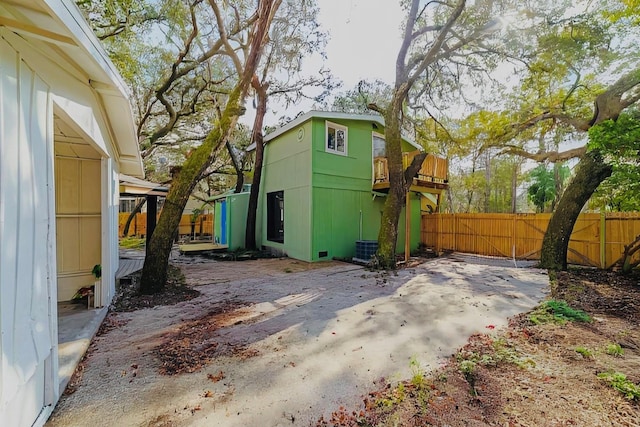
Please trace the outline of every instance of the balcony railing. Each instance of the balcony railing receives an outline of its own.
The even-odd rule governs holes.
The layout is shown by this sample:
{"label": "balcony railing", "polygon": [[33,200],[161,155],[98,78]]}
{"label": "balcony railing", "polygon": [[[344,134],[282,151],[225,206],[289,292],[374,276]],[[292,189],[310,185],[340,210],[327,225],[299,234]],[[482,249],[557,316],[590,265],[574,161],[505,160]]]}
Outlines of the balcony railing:
{"label": "balcony railing", "polygon": [[[418,187],[442,189],[447,188],[448,178],[448,160],[429,154],[424,160],[421,167],[413,181],[412,186]],[[386,157],[376,157],[374,160],[374,176],[373,189],[384,189],[389,187],[389,181],[388,162]],[[419,150],[412,152],[407,152],[403,153],[403,168],[406,169],[411,163],[416,155],[420,154]]]}

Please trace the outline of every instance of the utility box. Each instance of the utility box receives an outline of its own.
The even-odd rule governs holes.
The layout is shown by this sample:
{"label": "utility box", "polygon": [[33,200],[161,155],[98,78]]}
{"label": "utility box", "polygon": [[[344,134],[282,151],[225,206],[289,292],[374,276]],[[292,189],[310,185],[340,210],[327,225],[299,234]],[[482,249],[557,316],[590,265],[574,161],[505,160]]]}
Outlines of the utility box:
{"label": "utility box", "polygon": [[378,247],[378,240],[356,240],[356,254],[352,261],[367,263],[369,263],[371,259],[377,251]]}

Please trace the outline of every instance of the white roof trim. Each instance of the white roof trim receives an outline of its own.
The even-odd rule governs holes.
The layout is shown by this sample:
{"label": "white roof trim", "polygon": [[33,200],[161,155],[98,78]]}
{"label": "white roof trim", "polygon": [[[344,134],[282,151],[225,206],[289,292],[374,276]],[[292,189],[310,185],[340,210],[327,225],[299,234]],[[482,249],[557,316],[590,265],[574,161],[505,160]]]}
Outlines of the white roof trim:
{"label": "white roof trim", "polygon": [[86,21],[80,10],[73,2],[62,0],[42,0],[48,7],[51,11],[69,30],[77,41],[79,46],[83,48],[104,71],[108,76],[111,82],[127,100],[129,97],[129,89],[99,41]]}
{"label": "white roof trim", "polygon": [[[102,106],[106,121],[107,131],[117,153],[114,159],[120,166],[120,172],[141,177],[145,174],[139,149],[135,125],[130,102],[129,89],[111,60],[73,0],[30,0],[23,4],[19,2],[10,2],[6,5],[9,15],[15,15],[15,26],[20,27],[17,32],[32,38],[55,46],[81,69],[88,79],[86,83],[94,92],[98,101]],[[8,18],[8,24],[12,23],[12,18]]]}
{"label": "white roof trim", "polygon": [[[264,142],[266,143],[274,139],[288,131],[313,118],[317,118],[331,120],[345,120],[368,121],[376,123],[384,127],[385,125],[384,119],[382,116],[371,114],[360,114],[312,110],[298,117],[264,137]],[[413,141],[403,136],[403,139],[418,150],[423,151],[425,150],[423,148]],[[255,142],[247,147],[247,151],[252,151],[255,147]]]}

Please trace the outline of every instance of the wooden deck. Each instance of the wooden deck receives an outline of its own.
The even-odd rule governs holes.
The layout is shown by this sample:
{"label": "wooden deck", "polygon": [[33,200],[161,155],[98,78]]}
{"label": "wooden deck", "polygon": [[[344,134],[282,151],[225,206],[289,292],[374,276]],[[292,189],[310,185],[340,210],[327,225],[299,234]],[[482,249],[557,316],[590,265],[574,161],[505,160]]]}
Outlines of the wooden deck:
{"label": "wooden deck", "polygon": [[[414,179],[409,191],[431,193],[436,194],[440,194],[444,190],[448,189],[448,183],[428,181],[416,179]],[[385,193],[387,193],[390,187],[389,181],[382,182],[377,182],[372,185],[372,189],[375,191],[379,191]]]}
{"label": "wooden deck", "polygon": [[[439,194],[448,188],[448,163],[447,159],[437,157],[433,155],[429,154],[424,160],[421,167],[413,181],[411,186],[410,191]],[[389,179],[388,162],[387,157],[376,157],[374,160],[374,178],[372,187],[373,191],[388,192],[390,185]],[[421,153],[418,151],[403,153],[403,168],[406,169],[411,163],[416,155]]]}
{"label": "wooden deck", "polygon": [[211,242],[205,242],[201,243],[190,243],[179,245],[180,252],[193,254],[201,252],[210,251],[223,251],[228,249],[228,245],[223,245]]}
{"label": "wooden deck", "polygon": [[119,267],[116,273],[116,279],[123,278],[142,270],[144,262],[144,258],[138,259],[122,259],[122,257],[119,261]]}

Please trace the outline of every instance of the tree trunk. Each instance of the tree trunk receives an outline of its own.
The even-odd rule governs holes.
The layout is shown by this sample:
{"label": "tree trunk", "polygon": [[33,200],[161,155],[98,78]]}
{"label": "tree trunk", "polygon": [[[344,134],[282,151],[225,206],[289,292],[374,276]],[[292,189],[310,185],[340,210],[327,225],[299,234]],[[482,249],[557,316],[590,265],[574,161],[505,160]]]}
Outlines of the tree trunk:
{"label": "tree trunk", "polygon": [[237,154],[231,144],[228,139],[225,144],[230,157],[236,174],[236,185],[233,193],[238,193],[242,192],[243,187],[244,183],[244,174],[242,168],[242,164]]}
{"label": "tree trunk", "polygon": [[403,168],[402,153],[401,118],[402,97],[394,95],[394,99],[385,115],[385,134],[386,152],[389,174],[390,189],[383,208],[381,223],[378,239],[378,249],[376,254],[378,266],[385,269],[394,269],[396,265],[396,249],[398,234],[398,224],[403,205],[414,177],[417,173],[426,157],[426,153],[421,153],[415,157],[405,172]]}
{"label": "tree trunk", "polygon": [[256,233],[258,201],[261,179],[264,151],[264,139],[262,129],[267,106],[267,93],[268,83],[261,84],[255,76],[252,83],[257,95],[257,102],[256,115],[254,121],[252,133],[252,141],[256,144],[255,153],[255,162],[253,179],[249,197],[246,227],[245,242],[245,248],[251,250],[257,250]]}
{"label": "tree trunk", "polygon": [[515,164],[514,167],[512,175],[511,196],[511,213],[516,213],[517,211],[517,181],[519,166],[519,164]]}
{"label": "tree trunk", "polygon": [[394,93],[394,98],[385,115],[385,141],[388,166],[390,189],[384,204],[378,238],[377,261],[380,268],[387,269],[394,269],[396,265],[396,249],[398,233],[398,223],[406,192],[404,188],[404,180],[401,145],[401,112],[402,102]]}
{"label": "tree trunk", "polygon": [[610,176],[612,172],[612,167],[604,162],[601,155],[596,152],[589,152],[583,156],[576,169],[575,175],[565,190],[551,218],[543,240],[540,263],[540,267],[555,270],[567,270],[567,255],[570,236],[577,218],[585,204],[603,180]]}
{"label": "tree trunk", "polygon": [[274,15],[281,2],[277,0],[264,0],[258,3],[258,18],[255,25],[249,51],[244,68],[238,82],[229,95],[226,106],[218,122],[199,147],[194,150],[171,185],[156,228],[147,247],[147,253],[143,268],[140,286],[140,292],[144,294],[151,294],[161,292],[166,284],[169,258],[174,235],[178,228],[182,213],[189,197],[198,180],[228,139],[237,122],[239,116],[244,113],[243,103],[252,78],[259,62],[260,55],[267,37],[269,28]]}
{"label": "tree trunk", "polygon": [[490,154],[488,149],[485,155],[485,179],[484,200],[483,207],[484,213],[490,213],[491,186],[491,159]]}
{"label": "tree trunk", "polygon": [[181,217],[189,197],[202,173],[209,167],[215,156],[226,140],[229,132],[235,125],[240,110],[238,106],[240,91],[238,85],[232,94],[219,122],[214,129],[207,137],[202,145],[193,151],[172,183],[164,204],[157,226],[149,241],[141,278],[140,291],[144,294],[151,294],[160,292],[164,287],[167,278],[168,262],[173,242],[173,236],[179,225]]}
{"label": "tree trunk", "polygon": [[138,202],[134,208],[134,209],[130,214],[124,226],[123,231],[122,237],[127,237],[129,231],[130,225],[132,221],[138,213],[139,213],[146,202],[146,197],[142,197]]}
{"label": "tree trunk", "polygon": [[636,253],[640,251],[640,234],[629,245],[625,245],[624,250],[623,256],[620,261],[622,269],[622,274],[629,274],[636,267],[640,264],[640,261],[632,262],[633,257]]}

